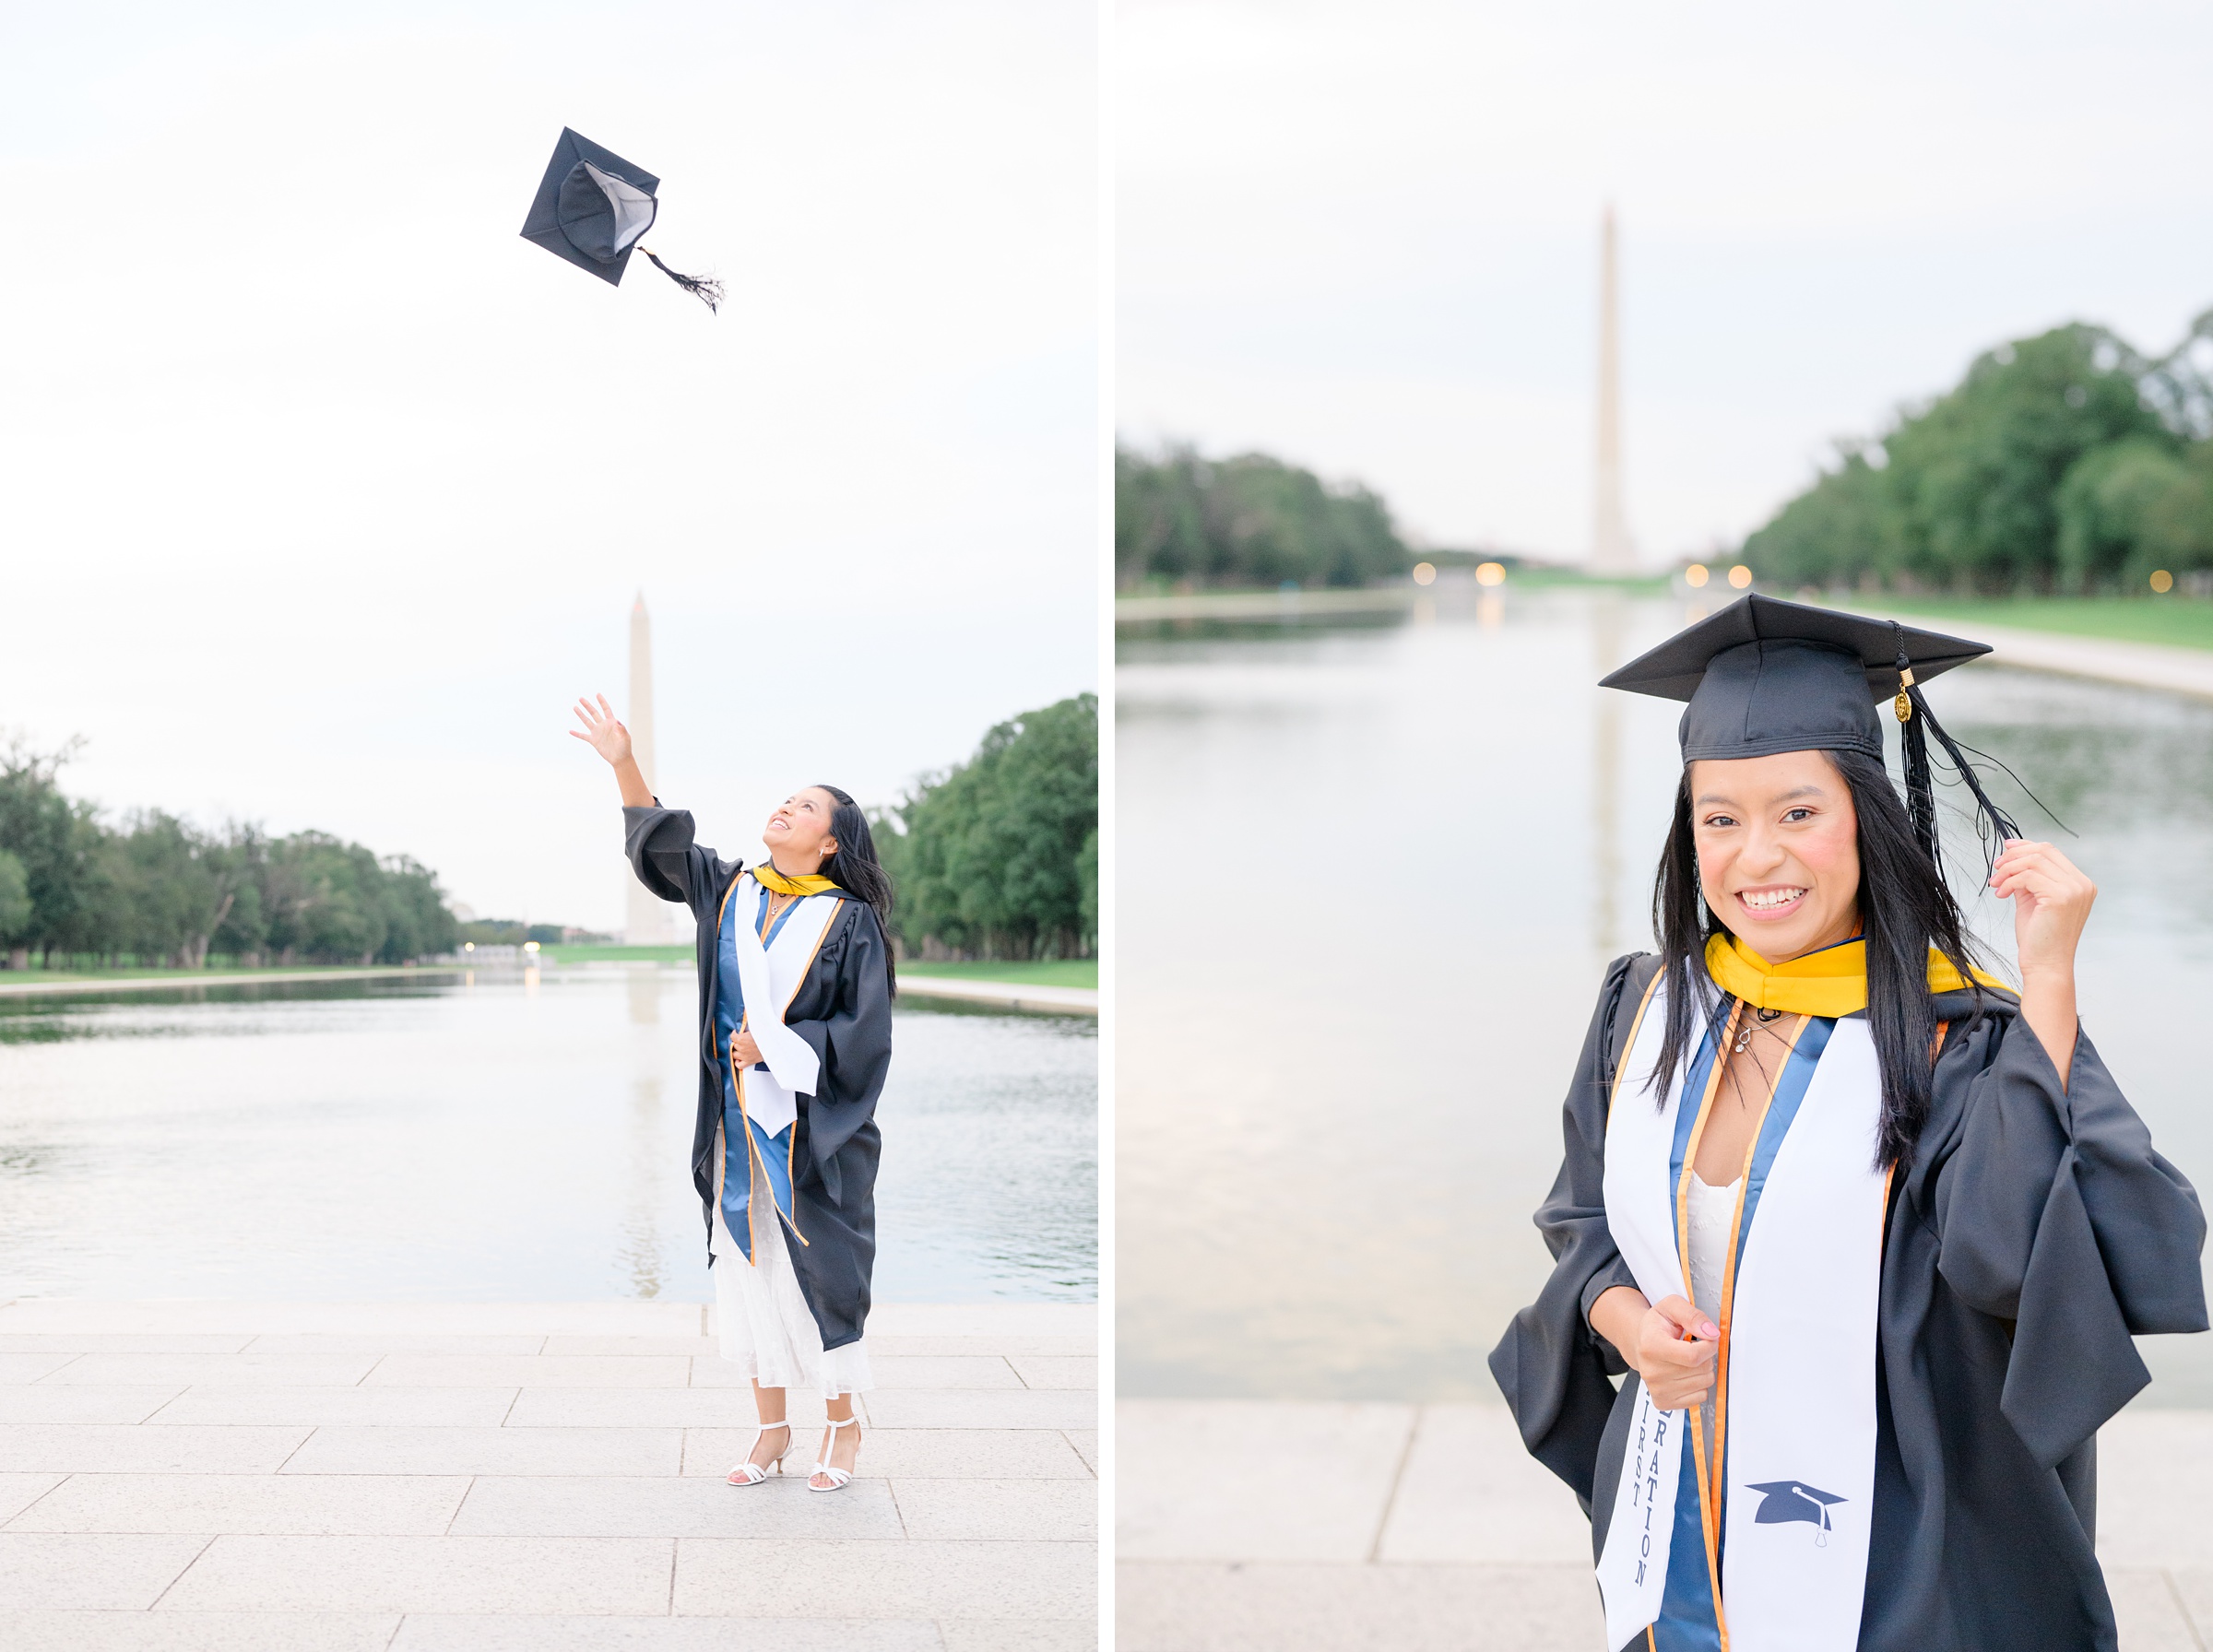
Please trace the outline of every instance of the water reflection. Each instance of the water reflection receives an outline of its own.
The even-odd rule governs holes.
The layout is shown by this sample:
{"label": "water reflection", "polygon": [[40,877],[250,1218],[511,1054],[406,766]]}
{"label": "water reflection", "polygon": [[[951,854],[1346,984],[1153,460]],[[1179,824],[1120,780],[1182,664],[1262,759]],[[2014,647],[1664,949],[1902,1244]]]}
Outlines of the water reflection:
{"label": "water reflection", "polygon": [[[538,985],[490,971],[442,981],[270,985],[110,997],[0,998],[0,1296],[582,1300],[610,1296],[705,1298],[704,1237],[689,1174],[695,1090],[694,987],[689,970],[544,971]],[[887,1302],[1095,1298],[1095,1029],[1088,1020],[939,1012],[912,998],[895,1011],[895,1065],[885,1094],[876,1296]]]}
{"label": "water reflection", "polygon": [[[1130,867],[1174,864],[1191,819],[1221,821],[1235,844],[1198,898],[1179,880],[1125,878],[1119,893],[1118,1355],[1130,1393],[1493,1398],[1482,1357],[1548,1266],[1528,1217],[1557,1166],[1559,1101],[1607,958],[1651,943],[1645,913],[1676,784],[1675,703],[1596,690],[1595,678],[1686,623],[1681,605],[1602,594],[1509,589],[1494,617],[1441,602],[1435,625],[1259,630],[1126,640],[1118,676],[1120,855]],[[2213,704],[1976,666],[1944,677],[1937,703],[1958,735],[2007,759],[2081,837],[2062,840],[2103,891],[2082,954],[2085,1023],[2168,1155],[2213,1189],[2213,1131],[2193,1036],[2213,989]],[[2213,1405],[2213,1339],[2147,1339],[2158,1401]],[[2003,965],[2011,960],[2010,908],[1982,895],[1970,909]],[[1970,891],[1981,877],[1968,818],[1949,809],[1946,830]]]}

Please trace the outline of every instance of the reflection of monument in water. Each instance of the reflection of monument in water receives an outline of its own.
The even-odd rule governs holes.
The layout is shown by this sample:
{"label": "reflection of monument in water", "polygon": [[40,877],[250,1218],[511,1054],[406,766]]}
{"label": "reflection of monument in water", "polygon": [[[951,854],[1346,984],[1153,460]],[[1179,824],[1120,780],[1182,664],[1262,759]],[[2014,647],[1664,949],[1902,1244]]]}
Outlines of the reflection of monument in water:
{"label": "reflection of monument in water", "polygon": [[[631,738],[633,758],[649,789],[657,789],[654,734],[650,623],[641,590],[634,600],[630,621],[629,654],[629,689],[626,723]],[[651,894],[625,867],[624,877],[626,894],[625,942],[632,945],[659,945],[669,940],[668,905]]]}
{"label": "reflection of monument in water", "polygon": [[1618,574],[1631,572],[1635,561],[1622,503],[1619,332],[1615,224],[1610,203],[1602,220],[1594,509],[1592,569],[1601,574]]}

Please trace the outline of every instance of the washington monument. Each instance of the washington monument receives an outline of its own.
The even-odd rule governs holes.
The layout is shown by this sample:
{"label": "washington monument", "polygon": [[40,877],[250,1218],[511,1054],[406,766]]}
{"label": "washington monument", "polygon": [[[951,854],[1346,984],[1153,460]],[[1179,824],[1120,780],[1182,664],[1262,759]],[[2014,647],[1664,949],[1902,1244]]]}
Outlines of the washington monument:
{"label": "washington monument", "polygon": [[[641,590],[634,600],[630,619],[628,724],[633,758],[648,787],[657,791],[655,761],[650,622]],[[668,906],[652,893],[626,868],[624,878],[627,903],[624,940],[629,945],[660,945],[669,939]]]}
{"label": "washington monument", "polygon": [[1619,332],[1615,222],[1611,204],[1607,205],[1602,222],[1595,486],[1592,569],[1601,574],[1619,574],[1633,572],[1634,559],[1622,508],[1619,372]]}

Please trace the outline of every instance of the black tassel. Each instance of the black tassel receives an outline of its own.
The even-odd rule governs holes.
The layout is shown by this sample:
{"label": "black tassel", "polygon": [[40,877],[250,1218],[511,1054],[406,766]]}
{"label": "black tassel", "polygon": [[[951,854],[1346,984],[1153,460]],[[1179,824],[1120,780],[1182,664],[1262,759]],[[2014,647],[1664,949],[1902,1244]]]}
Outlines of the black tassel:
{"label": "black tassel", "polygon": [[1893,623],[1899,638],[1897,665],[1900,677],[1898,709],[1900,713],[1901,756],[1910,817],[1916,836],[1937,865],[1937,821],[1927,742],[1933,734],[1960,780],[1969,787],[1978,808],[1977,835],[1983,840],[1986,866],[1993,863],[2007,840],[2024,836],[2015,820],[1992,799],[1982,786],[1970,756],[1987,761],[2008,775],[2063,831],[2067,830],[2003,761],[1954,740],[1932,714],[1920,687],[1912,681],[1901,628]]}
{"label": "black tassel", "polygon": [[718,279],[689,276],[673,270],[648,250],[641,248],[650,262],[681,288],[701,299],[712,313],[716,312],[725,296],[724,287]]}

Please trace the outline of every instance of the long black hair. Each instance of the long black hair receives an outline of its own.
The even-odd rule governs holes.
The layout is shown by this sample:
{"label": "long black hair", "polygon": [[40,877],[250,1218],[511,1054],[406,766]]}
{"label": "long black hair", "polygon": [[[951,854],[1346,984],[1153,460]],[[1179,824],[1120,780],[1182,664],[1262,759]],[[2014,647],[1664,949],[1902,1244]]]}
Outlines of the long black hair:
{"label": "long black hair", "polygon": [[851,795],[834,785],[819,785],[815,787],[833,797],[834,804],[830,832],[839,847],[819,868],[819,874],[868,903],[873,909],[885,937],[885,962],[891,990],[896,996],[896,976],[890,948],[890,922],[894,894],[893,881],[879,861],[867,818]]}
{"label": "long black hair", "polygon": [[[1971,984],[1970,953],[1960,912],[1925,841],[1923,823],[1912,818],[1880,761],[1860,751],[1826,752],[1850,791],[1856,814],[1860,879],[1857,904],[1866,947],[1869,1028],[1877,1055],[1883,1095],[1877,1165],[1889,1168],[1909,1160],[1932,1103],[1932,1048],[1937,1025],[1927,974],[1927,952],[1933,946]],[[1694,1005],[1712,1004],[1696,1032],[1717,1032],[1721,1005],[1704,960],[1707,939],[1722,929],[1702,900],[1697,860],[1689,773],[1686,766],[1654,886],[1653,922],[1665,973],[1666,1015],[1660,1062],[1651,1082],[1664,1103],[1663,1080],[1681,1067],[1694,1049]]]}

